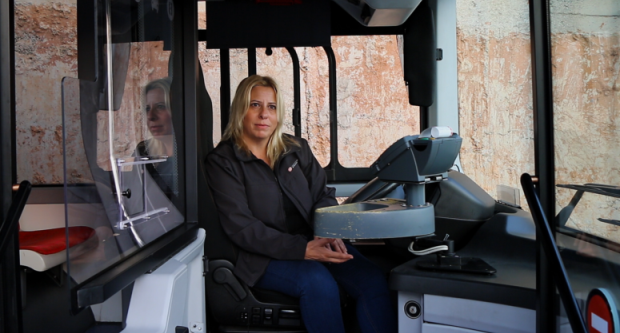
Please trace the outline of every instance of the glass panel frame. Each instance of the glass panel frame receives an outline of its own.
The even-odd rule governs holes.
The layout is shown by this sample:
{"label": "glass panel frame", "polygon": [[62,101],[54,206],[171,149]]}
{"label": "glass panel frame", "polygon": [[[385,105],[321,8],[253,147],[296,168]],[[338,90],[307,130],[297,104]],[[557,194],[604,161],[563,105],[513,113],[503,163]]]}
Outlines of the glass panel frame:
{"label": "glass panel frame", "polygon": [[[183,136],[183,107],[181,86],[182,72],[173,77],[172,51],[173,43],[172,22],[174,17],[170,11],[156,11],[150,2],[113,1],[107,0],[105,4],[105,20],[106,32],[102,45],[102,71],[95,83],[66,77],[63,81],[63,124],[81,123],[82,151],[66,144],[73,139],[65,130],[63,137],[63,146],[65,166],[65,202],[66,224],[69,241],[67,255],[67,274],[80,285],[110,267],[123,261],[134,253],[185,223]],[[87,160],[90,174],[76,177],[74,163],[81,160]],[[119,12],[111,7],[129,5],[129,12]],[[147,30],[153,26],[158,26],[159,30]]]}

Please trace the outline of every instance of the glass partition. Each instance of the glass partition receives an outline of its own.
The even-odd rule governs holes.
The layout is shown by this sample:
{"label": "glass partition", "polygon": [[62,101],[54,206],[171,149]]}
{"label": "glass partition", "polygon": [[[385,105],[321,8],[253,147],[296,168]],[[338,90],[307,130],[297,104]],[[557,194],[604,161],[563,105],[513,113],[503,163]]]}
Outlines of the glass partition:
{"label": "glass partition", "polygon": [[[589,297],[595,289],[604,290],[617,299],[620,295],[620,147],[617,143],[620,136],[619,126],[620,98],[619,80],[620,66],[620,3],[614,0],[602,0],[593,5],[585,0],[571,1],[550,1],[553,89],[556,195],[556,218],[557,242],[574,291],[586,321],[590,325],[594,317],[585,314]],[[566,327],[568,322],[563,321],[559,329]]]}
{"label": "glass partition", "polygon": [[64,125],[63,146],[65,166],[66,221],[70,242],[74,234],[83,235],[81,244],[70,247],[67,270],[72,279],[79,284],[145,246],[184,222],[182,138],[182,124],[181,77],[176,78],[172,72],[172,22],[175,12],[157,1],[125,1],[105,1],[105,33],[102,39],[100,70],[96,82],[89,82],[67,78],[63,79],[63,121]]}

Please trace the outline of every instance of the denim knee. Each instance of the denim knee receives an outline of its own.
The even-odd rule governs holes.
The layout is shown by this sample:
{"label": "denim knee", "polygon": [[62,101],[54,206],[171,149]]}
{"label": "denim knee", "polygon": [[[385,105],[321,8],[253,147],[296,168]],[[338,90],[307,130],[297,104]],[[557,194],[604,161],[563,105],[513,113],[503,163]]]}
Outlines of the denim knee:
{"label": "denim knee", "polygon": [[299,285],[301,293],[311,297],[318,297],[326,301],[332,300],[338,303],[339,297],[339,288],[337,283],[330,272],[326,268],[323,264],[318,262],[308,261],[308,265],[304,265],[303,269],[299,273]]}

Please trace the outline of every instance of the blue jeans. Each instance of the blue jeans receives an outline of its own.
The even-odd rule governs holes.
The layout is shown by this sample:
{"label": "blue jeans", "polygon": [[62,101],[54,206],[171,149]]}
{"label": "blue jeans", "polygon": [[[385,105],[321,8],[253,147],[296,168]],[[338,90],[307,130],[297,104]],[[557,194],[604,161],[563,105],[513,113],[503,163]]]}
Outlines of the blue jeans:
{"label": "blue jeans", "polygon": [[277,291],[300,299],[300,306],[302,317],[308,332],[345,332],[340,305],[339,284],[345,292],[356,300],[356,312],[360,328],[363,333],[377,332],[396,332],[396,313],[393,308],[385,276],[378,268],[364,257],[352,246],[347,244],[348,253],[352,254],[354,258],[344,263],[338,264],[322,263],[309,260],[271,260],[264,275],[259,279],[255,286],[260,288]]}

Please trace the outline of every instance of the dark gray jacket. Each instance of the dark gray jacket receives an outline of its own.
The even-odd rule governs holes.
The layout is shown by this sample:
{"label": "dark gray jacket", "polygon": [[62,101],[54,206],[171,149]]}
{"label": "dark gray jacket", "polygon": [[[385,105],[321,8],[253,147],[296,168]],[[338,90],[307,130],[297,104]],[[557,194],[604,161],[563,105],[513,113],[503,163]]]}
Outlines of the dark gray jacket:
{"label": "dark gray jacket", "polygon": [[289,136],[299,143],[300,147],[294,146],[277,161],[273,170],[263,161],[241,150],[231,141],[223,141],[207,156],[206,163],[207,176],[223,229],[234,243],[241,249],[235,267],[234,274],[251,286],[262,276],[271,258],[283,260],[303,260],[308,240],[302,235],[292,235],[287,232],[287,225],[283,206],[282,191],[288,196],[311,227],[312,216],[315,209],[323,207],[337,205],[334,189],[326,187],[326,178],[325,173],[311,151],[306,140]]}

